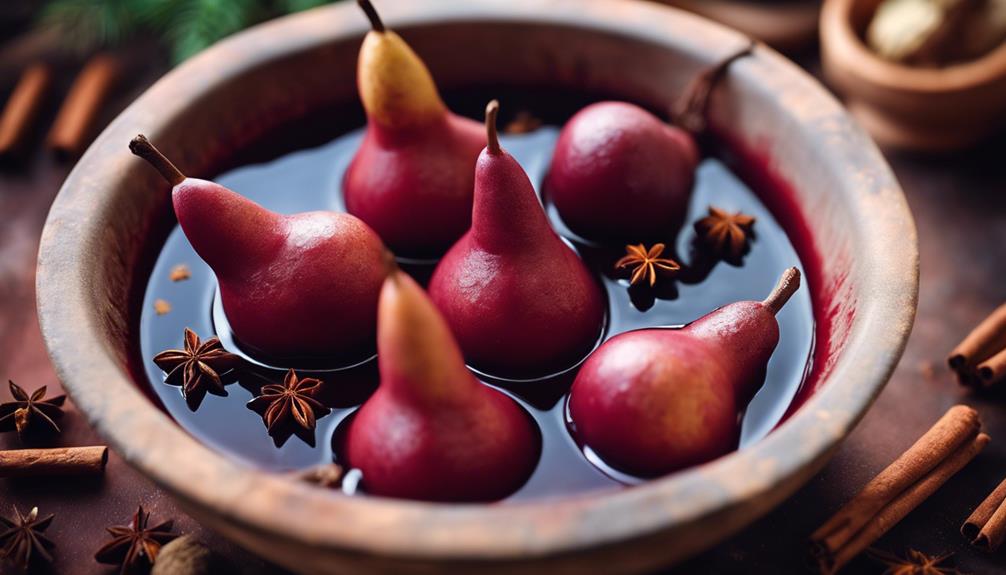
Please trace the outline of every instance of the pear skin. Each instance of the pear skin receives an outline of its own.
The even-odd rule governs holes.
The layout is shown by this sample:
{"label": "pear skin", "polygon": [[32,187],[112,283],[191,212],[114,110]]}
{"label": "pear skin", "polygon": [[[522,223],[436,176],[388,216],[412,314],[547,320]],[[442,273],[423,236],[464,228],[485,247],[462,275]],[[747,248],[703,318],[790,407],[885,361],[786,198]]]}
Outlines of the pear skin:
{"label": "pear skin", "polygon": [[571,388],[569,410],[577,438],[616,468],[642,476],[658,476],[712,460],[736,449],[740,433],[740,413],[752,396],[780,337],[775,315],[799,286],[800,274],[794,267],[784,273],[776,290],[763,302],[740,302],[721,307],[681,329],[643,329],[614,336],[597,349],[581,368]]}
{"label": "pear skin", "polygon": [[552,229],[527,175],[515,159],[499,146],[494,122],[499,103],[493,101],[487,111],[488,147],[481,153],[475,171],[475,194],[472,228],[449,251],[435,269],[429,285],[430,296],[445,317],[469,362],[475,367],[498,376],[541,376],[570,366],[585,356],[598,340],[604,319],[605,301],[599,285],[576,254]]}
{"label": "pear skin", "polygon": [[460,351],[446,323],[420,287],[408,275],[396,270],[385,281],[379,303],[378,354],[381,380],[378,389],[355,414],[345,437],[345,454],[350,465],[362,471],[364,488],[369,494],[432,501],[469,502],[499,500],[523,485],[535,467],[540,449],[540,439],[529,416],[512,398],[479,382],[466,368]]}
{"label": "pear skin", "polygon": [[223,306],[233,333],[241,344],[263,357],[274,358],[324,357],[339,360],[356,360],[372,353],[376,331],[377,300],[384,277],[384,248],[378,236],[363,222],[348,214],[317,211],[286,216],[275,213],[222,186],[209,181],[186,177],[144,137],[138,136],[130,145],[132,151],[152,163],[173,187],[172,200],[175,214],[188,241],[217,277]]}
{"label": "pear skin", "polygon": [[472,167],[486,139],[480,124],[451,113],[441,99],[430,72],[415,52],[394,32],[385,28],[369,0],[359,1],[371,21],[372,29],[363,40],[358,63],[358,89],[368,120],[365,136],[345,175],[343,190],[347,210],[371,226],[397,255],[422,258],[438,258],[470,226],[473,183]]}
{"label": "pear skin", "polygon": [[586,107],[573,116],[561,131],[546,180],[545,191],[567,226],[582,237],[594,240],[627,243],[646,241],[673,242],[686,217],[700,155],[692,136],[680,128],[667,124],[646,110],[626,102],[600,102]]}

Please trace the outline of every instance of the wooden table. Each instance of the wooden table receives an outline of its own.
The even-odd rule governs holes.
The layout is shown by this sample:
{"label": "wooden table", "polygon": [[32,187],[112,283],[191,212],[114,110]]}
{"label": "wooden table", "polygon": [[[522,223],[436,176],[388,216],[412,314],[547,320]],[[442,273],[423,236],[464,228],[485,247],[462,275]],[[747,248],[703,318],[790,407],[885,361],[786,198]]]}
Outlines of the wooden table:
{"label": "wooden table", "polygon": [[[968,330],[1006,296],[1006,134],[980,149],[950,157],[921,157],[891,152],[888,157],[907,194],[919,229],[922,273],[919,313],[904,359],[883,394],[825,469],[776,511],[713,550],[672,571],[676,573],[786,573],[803,571],[806,536],[954,404],[964,402],[978,408],[993,441],[982,455],[876,544],[878,548],[901,554],[911,547],[933,555],[954,552],[957,567],[967,573],[989,573],[1006,571],[1006,552],[990,556],[971,550],[956,530],[975,505],[1006,475],[1006,407],[1003,393],[975,395],[959,387],[943,364],[946,355]],[[112,454],[104,479],[89,481],[0,481],[0,513],[7,515],[13,503],[26,511],[37,504],[41,512],[58,514],[48,533],[57,543],[55,573],[111,573],[92,559],[93,553],[107,538],[103,526],[127,523],[139,503],[152,512],[154,519],[175,517],[175,531],[193,534],[226,557],[244,573],[279,573],[276,569],[200,527],[166,495]],[[0,378],[10,378],[30,389],[46,384],[56,394],[60,386],[46,355],[35,314],[34,267],[39,235],[48,207],[70,167],[38,152],[24,166],[0,168]],[[70,406],[64,419],[61,440],[68,445],[101,444],[80,413]],[[871,559],[860,558],[844,573],[879,573],[884,569]],[[135,95],[138,84],[108,107],[109,117]],[[0,435],[0,448],[20,447],[12,434]],[[15,78],[0,76],[0,94],[4,94]],[[11,399],[5,385],[0,391],[0,402]]]}

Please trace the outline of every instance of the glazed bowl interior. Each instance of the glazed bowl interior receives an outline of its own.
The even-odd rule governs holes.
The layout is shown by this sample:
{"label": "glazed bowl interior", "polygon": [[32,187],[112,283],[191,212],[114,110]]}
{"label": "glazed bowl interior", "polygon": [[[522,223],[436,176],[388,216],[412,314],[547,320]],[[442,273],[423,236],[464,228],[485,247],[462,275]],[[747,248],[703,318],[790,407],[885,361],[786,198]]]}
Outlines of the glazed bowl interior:
{"label": "glazed bowl interior", "polygon": [[[757,191],[759,180],[782,192],[762,198],[798,245],[817,321],[813,364],[787,419],[764,440],[714,462],[628,489],[505,505],[439,505],[333,493],[251,469],[198,443],[144,396],[136,329],[149,268],[174,221],[164,184],[126,149],[129,139],[141,131],[191,174],[206,177],[246,160],[261,140],[277,137],[285,127],[326,110],[355,104],[355,60],[367,23],[354,5],[342,3],[263,25],[221,43],[174,70],[143,95],[102,134],[73,171],[52,208],[43,236],[38,273],[39,312],[47,345],[66,388],[91,422],[127,460],[168,490],[200,521],[271,559],[300,572],[327,572],[372,567],[393,570],[456,569],[581,571],[584,561],[617,560],[621,570],[636,571],[671,562],[711,545],[770,509],[819,469],[880,391],[900,356],[913,321],[918,287],[915,229],[903,195],[874,146],[818,84],[782,57],[763,47],[735,66],[710,106],[712,126]],[[745,44],[743,36],[693,16],[640,2],[437,1],[418,7],[405,0],[380,4],[385,20],[418,51],[443,89],[485,86],[550,87],[613,95],[657,109],[667,109],[695,73]]]}

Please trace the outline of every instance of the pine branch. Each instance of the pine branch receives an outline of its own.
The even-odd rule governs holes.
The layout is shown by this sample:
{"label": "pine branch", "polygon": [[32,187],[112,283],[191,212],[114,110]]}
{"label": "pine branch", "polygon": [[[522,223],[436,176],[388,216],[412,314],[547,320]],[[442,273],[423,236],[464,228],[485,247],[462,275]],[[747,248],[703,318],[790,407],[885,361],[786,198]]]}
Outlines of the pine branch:
{"label": "pine branch", "polygon": [[170,49],[176,62],[184,60],[224,37],[267,19],[325,4],[329,0],[50,0],[43,10],[40,19],[40,26],[57,28],[70,46],[84,52],[118,46],[141,34],[152,34],[162,39]]}

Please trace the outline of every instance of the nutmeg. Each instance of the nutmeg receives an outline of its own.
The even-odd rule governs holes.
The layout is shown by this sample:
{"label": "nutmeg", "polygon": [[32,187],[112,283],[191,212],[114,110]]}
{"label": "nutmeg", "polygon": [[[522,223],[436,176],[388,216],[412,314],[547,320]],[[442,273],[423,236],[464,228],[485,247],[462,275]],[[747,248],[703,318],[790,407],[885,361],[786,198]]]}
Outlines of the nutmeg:
{"label": "nutmeg", "polygon": [[233,572],[224,560],[207,547],[187,534],[170,542],[163,547],[157,556],[156,561],[151,571],[151,575],[222,575]]}
{"label": "nutmeg", "polygon": [[884,0],[878,7],[866,33],[867,42],[876,53],[887,59],[915,65],[938,66],[978,58],[999,46],[1006,37],[1006,0]]}

